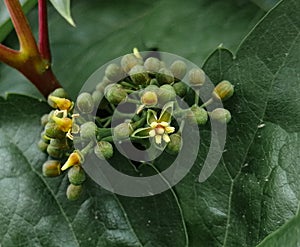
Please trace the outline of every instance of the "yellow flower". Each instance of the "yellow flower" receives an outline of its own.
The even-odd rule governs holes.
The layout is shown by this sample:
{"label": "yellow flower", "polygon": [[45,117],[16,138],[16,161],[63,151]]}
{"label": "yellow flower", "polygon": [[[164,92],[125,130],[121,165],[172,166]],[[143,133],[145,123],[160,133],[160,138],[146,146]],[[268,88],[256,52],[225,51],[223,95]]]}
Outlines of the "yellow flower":
{"label": "yellow flower", "polygon": [[51,95],[50,96],[49,94],[48,99],[54,103],[53,105],[61,110],[71,110],[73,108],[74,104],[73,102],[65,98],[62,98]]}
{"label": "yellow flower", "polygon": [[171,102],[166,104],[163,108],[159,118],[157,118],[157,116],[156,112],[152,110],[148,110],[147,115],[147,122],[149,126],[144,128],[140,128],[135,131],[132,135],[133,137],[140,138],[150,138],[148,137],[154,138],[156,144],[160,145],[163,144],[170,142],[170,139],[169,134],[173,133],[176,129],[170,125],[173,109],[173,102]]}

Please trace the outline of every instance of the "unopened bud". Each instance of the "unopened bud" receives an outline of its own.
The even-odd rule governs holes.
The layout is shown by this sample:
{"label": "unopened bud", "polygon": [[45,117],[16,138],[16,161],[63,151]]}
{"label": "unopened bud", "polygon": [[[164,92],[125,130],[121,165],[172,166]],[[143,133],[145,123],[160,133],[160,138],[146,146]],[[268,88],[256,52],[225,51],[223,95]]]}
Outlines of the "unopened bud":
{"label": "unopened bud", "polygon": [[51,157],[59,159],[62,158],[65,154],[65,150],[63,150],[59,147],[49,144],[47,147],[47,152]]}
{"label": "unopened bud", "polygon": [[116,64],[109,64],[106,69],[105,71],[105,75],[109,80],[113,82],[117,82],[121,79],[123,78],[124,74],[121,68],[121,67]]}
{"label": "unopened bud", "polygon": [[187,66],[186,63],[180,60],[175,60],[177,61],[174,61],[170,67],[170,69],[176,79],[181,80],[185,75],[187,70]]}
{"label": "unopened bud", "polygon": [[61,173],[61,165],[59,161],[55,160],[47,160],[43,165],[42,171],[44,176],[49,177],[55,177],[60,175]]}
{"label": "unopened bud", "polygon": [[183,97],[186,95],[188,87],[187,86],[184,82],[178,82],[174,84],[173,87],[177,95],[182,98]]}
{"label": "unopened bud", "polygon": [[84,171],[81,166],[77,165],[74,165],[70,170],[69,168],[68,174],[68,178],[70,183],[74,185],[79,185],[83,183],[86,179],[86,175]]}
{"label": "unopened bud", "polygon": [[42,152],[46,152],[47,151],[48,143],[45,142],[45,141],[41,139],[38,143],[38,147]]}
{"label": "unopened bud", "polygon": [[207,122],[208,118],[208,114],[206,110],[196,105],[195,105],[190,108],[190,112],[186,115],[186,119],[192,124],[204,125]]}
{"label": "unopened bud", "polygon": [[95,147],[94,150],[95,155],[99,158],[99,159],[104,160],[111,158],[113,155],[113,148],[112,144],[106,141],[99,141]]}
{"label": "unopened bud", "polygon": [[132,133],[133,133],[133,129],[130,123],[125,122],[116,126],[113,130],[113,136],[117,141],[122,140],[129,138]]}
{"label": "unopened bud", "polygon": [[92,112],[94,108],[94,102],[91,94],[86,92],[82,92],[77,98],[76,103],[77,107],[81,113],[86,114],[88,114]]}
{"label": "unopened bud", "polygon": [[217,108],[213,110],[210,114],[211,119],[219,122],[223,124],[224,124],[228,123],[231,119],[231,115],[229,111],[227,109],[221,108]]}
{"label": "unopened bud", "polygon": [[181,149],[182,145],[182,138],[180,134],[176,133],[169,136],[170,137],[170,141],[167,146],[166,149],[166,150],[169,154],[174,155],[178,154]]}
{"label": "unopened bud", "polygon": [[122,57],[121,62],[121,66],[126,73],[127,73],[136,65],[140,65],[142,64],[142,60],[136,57],[135,55],[131,54],[126,54],[126,55]]}
{"label": "unopened bud", "polygon": [[144,92],[144,93],[141,98],[141,102],[143,105],[151,107],[156,105],[158,102],[158,98],[156,93],[152,91],[148,91]]}
{"label": "unopened bud", "polygon": [[44,126],[48,123],[48,120],[49,114],[45,114],[41,117],[40,122],[41,120],[41,125]]}
{"label": "unopened bud", "polygon": [[108,85],[105,89],[105,96],[107,100],[111,103],[116,105],[118,104],[127,97],[127,93],[126,92],[122,87],[121,85],[115,84],[111,84],[113,85]]}
{"label": "unopened bud", "polygon": [[85,140],[86,139],[92,139],[96,137],[96,134],[97,126],[94,122],[90,121],[85,123],[80,126],[80,137]]}
{"label": "unopened bud", "polygon": [[150,72],[158,72],[160,69],[160,60],[158,58],[152,57],[150,57],[145,60],[144,65],[145,69]]}
{"label": "unopened bud", "polygon": [[171,85],[166,84],[161,86],[158,91],[158,97],[159,103],[163,105],[169,102],[170,101],[174,100],[176,97],[176,93],[174,89]]}
{"label": "unopened bud", "polygon": [[198,68],[194,68],[190,70],[188,74],[189,81],[191,85],[196,86],[200,86],[204,84],[206,79],[205,73],[202,69]]}
{"label": "unopened bud", "polygon": [[82,185],[76,185],[70,184],[67,189],[66,194],[66,195],[68,199],[69,200],[74,201],[79,199],[82,193]]}
{"label": "unopened bud", "polygon": [[218,85],[214,88],[213,93],[213,97],[214,97],[220,100],[224,101],[231,97],[233,95],[234,91],[234,87],[229,81],[225,80],[224,80],[217,84]]}
{"label": "unopened bud", "polygon": [[45,135],[50,138],[60,139],[65,137],[65,132],[64,132],[59,128],[55,122],[48,122],[45,127]]}

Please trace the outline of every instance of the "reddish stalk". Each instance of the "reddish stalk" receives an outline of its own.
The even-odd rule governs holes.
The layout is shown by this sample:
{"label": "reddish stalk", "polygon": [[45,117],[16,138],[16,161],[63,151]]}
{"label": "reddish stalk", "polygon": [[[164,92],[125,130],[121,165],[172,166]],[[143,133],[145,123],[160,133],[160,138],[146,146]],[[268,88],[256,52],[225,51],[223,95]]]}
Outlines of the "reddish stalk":
{"label": "reddish stalk", "polygon": [[0,61],[1,61],[18,70],[33,83],[42,94],[46,97],[56,88],[61,87],[51,69],[51,57],[50,53],[47,20],[47,8],[45,1],[39,1],[39,27],[40,35],[39,50],[26,17],[23,12],[20,4],[18,0],[5,0],[5,3],[9,12],[19,40],[20,46],[19,51],[13,50],[1,44],[0,45]]}

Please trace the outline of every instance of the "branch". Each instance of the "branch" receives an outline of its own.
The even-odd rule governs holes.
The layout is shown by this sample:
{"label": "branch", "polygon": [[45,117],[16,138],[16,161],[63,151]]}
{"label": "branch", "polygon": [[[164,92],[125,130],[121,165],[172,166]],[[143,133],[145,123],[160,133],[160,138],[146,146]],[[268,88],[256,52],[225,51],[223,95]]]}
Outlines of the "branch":
{"label": "branch", "polygon": [[1,44],[0,45],[0,61],[5,63],[13,67],[17,67],[19,63],[19,56],[20,52],[17,51],[9,48]]}
{"label": "branch", "polygon": [[19,40],[20,46],[20,51],[24,50],[28,53],[29,51],[31,55],[38,55],[38,49],[33,35],[26,17],[23,12],[21,5],[18,0],[4,0],[9,12]]}
{"label": "branch", "polygon": [[39,30],[39,49],[41,56],[49,62],[49,65],[51,62],[51,54],[49,42],[48,26],[47,9],[47,1],[45,0],[39,0],[38,2]]}

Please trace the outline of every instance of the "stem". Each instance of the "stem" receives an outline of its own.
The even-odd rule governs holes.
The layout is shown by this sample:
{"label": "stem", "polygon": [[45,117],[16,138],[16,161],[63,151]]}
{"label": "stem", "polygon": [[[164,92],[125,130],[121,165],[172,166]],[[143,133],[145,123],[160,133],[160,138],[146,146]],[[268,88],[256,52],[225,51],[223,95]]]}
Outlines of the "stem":
{"label": "stem", "polygon": [[13,50],[1,44],[0,45],[0,60],[19,71],[36,86],[39,91],[46,97],[55,89],[61,87],[61,86],[52,72],[50,64],[50,54],[47,23],[46,4],[45,0],[39,1],[40,28],[41,53],[40,53],[26,17],[23,12],[21,5],[18,0],[5,0],[5,3],[9,12],[19,40],[20,46],[20,51]]}
{"label": "stem", "polygon": [[51,54],[49,42],[48,22],[47,13],[47,1],[45,0],[40,0],[38,1],[39,25],[39,50],[41,55],[43,59],[46,59],[50,64],[51,62]]}
{"label": "stem", "polygon": [[203,108],[209,105],[213,102],[213,98],[210,98],[210,99],[201,105],[200,108]]}
{"label": "stem", "polygon": [[8,10],[11,16],[11,19],[16,31],[19,40],[20,46],[20,51],[25,51],[30,52],[31,56],[36,56],[39,54],[35,39],[32,33],[28,22],[26,17],[23,12],[21,5],[18,0],[4,0]]}

